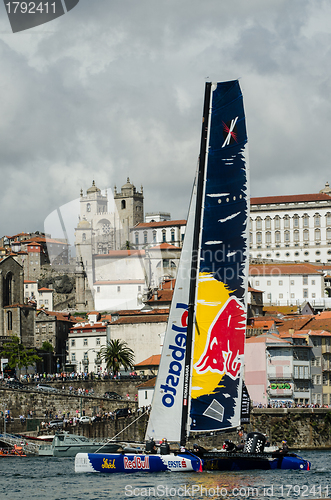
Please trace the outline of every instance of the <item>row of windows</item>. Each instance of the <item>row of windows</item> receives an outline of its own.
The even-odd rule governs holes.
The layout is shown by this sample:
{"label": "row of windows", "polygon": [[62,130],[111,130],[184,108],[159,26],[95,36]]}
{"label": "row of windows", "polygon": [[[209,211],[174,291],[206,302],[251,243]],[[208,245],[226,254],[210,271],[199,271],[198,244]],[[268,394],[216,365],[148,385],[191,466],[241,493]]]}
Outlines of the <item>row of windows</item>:
{"label": "row of windows", "polygon": [[[290,221],[292,220],[294,228],[299,228],[300,217],[303,221],[303,227],[309,227],[309,222],[310,216],[307,214],[305,214],[301,217],[299,215],[295,214],[293,217],[286,215],[282,218],[278,215],[273,218],[267,216],[264,220],[265,225],[265,229],[271,229],[272,221],[273,220],[275,229],[280,229],[281,225],[281,221],[283,221],[284,228],[290,228]],[[321,227],[321,222],[322,217],[320,214],[316,213],[313,217],[315,227]],[[262,229],[262,224],[263,220],[260,216],[255,219],[256,229]],[[331,226],[331,214],[329,211],[325,216],[326,224],[327,226]],[[251,225],[254,223],[253,219],[250,219]]]}
{"label": "row of windows", "polygon": [[[295,242],[300,242],[300,230],[294,230],[293,233],[285,230],[284,232],[276,231],[274,234],[268,231],[264,233],[265,237],[265,244],[277,243],[281,243],[283,241],[288,244],[291,240]],[[308,242],[310,239],[310,233],[308,229],[304,229],[302,233],[302,238],[304,242]],[[314,234],[314,241],[321,241],[321,229],[315,229]],[[256,232],[256,244],[262,244],[263,236],[263,232]],[[331,242],[331,228],[327,228],[326,233],[326,239]],[[250,243],[253,243],[253,233],[250,233]]]}
{"label": "row of windows", "polygon": [[[308,285],[308,276],[302,276],[302,284],[304,285]],[[260,281],[256,279],[255,283],[256,287],[260,285]],[[284,284],[283,280],[279,280],[278,283],[279,286],[281,286]],[[290,285],[293,286],[295,285],[295,280],[290,280]],[[272,283],[271,280],[267,280],[267,286],[271,286]],[[315,285],[316,284],[316,280],[311,280],[311,285]]]}
{"label": "row of windows", "polygon": [[[300,253],[297,251],[293,253],[295,257],[299,257]],[[276,258],[279,258],[281,256],[280,252],[276,252],[275,255]],[[269,252],[270,253],[266,253],[266,257],[269,258],[273,257],[271,256],[273,255]],[[307,258],[309,256],[309,252],[305,250],[304,254]],[[258,258],[262,258],[262,254],[260,253],[259,253],[255,256]],[[320,251],[316,251],[315,254],[315,255],[319,256],[321,253]],[[286,252],[285,255],[286,257],[290,257],[290,252]],[[327,252],[329,256],[330,254],[331,256],[331,252],[330,250]],[[327,260],[327,262],[331,262],[331,258]],[[309,262],[309,260],[304,260],[304,262]],[[316,260],[315,262],[321,262],[320,260]],[[250,254],[250,257],[253,258],[253,255]]]}
{"label": "row of windows", "polygon": [[[121,286],[117,286],[117,292],[120,293],[121,291]],[[97,286],[97,293],[100,293],[100,286]],[[139,284],[138,288],[138,292],[141,292],[141,287]]]}
{"label": "row of windows", "polygon": [[[147,244],[148,242],[148,233],[149,232],[145,231],[143,233],[143,238],[144,244]],[[156,238],[157,236],[157,232],[154,230],[152,233],[152,243],[156,243],[157,242]],[[166,242],[167,241],[166,236],[166,230],[162,230],[162,242]],[[173,228],[171,231],[171,242],[175,242],[175,231]],[[135,234],[135,244],[138,245],[139,243],[139,234],[137,231]]]}
{"label": "row of windows", "polygon": [[[301,297],[297,297],[299,298],[303,297],[304,298],[309,298],[308,289],[303,289],[302,295]],[[279,299],[284,299],[284,295],[283,293],[279,293],[278,296]],[[267,299],[270,300],[272,299],[272,294],[270,293],[267,294]],[[295,293],[291,293],[290,296],[291,299],[295,299]],[[316,293],[311,293],[311,298],[316,298]]]}
{"label": "row of windows", "polygon": [[[75,347],[76,345],[76,339],[71,339],[71,347]],[[88,346],[88,340],[86,337],[83,341],[83,345],[86,346]],[[101,340],[100,338],[96,338],[96,345],[101,345]]]}

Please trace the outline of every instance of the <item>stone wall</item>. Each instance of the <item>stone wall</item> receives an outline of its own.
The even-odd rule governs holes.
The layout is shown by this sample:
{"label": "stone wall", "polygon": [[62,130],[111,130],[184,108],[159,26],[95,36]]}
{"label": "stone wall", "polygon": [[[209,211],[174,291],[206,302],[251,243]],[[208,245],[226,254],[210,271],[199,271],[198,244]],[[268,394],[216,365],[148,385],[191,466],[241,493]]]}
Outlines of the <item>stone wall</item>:
{"label": "stone wall", "polygon": [[[134,397],[138,385],[142,381],[127,380],[129,381],[104,381],[100,382],[86,381],[78,381],[70,384],[80,387],[89,388],[93,386],[96,396],[74,396],[67,393],[47,394],[36,391],[23,391],[0,388],[0,410],[4,409],[3,403],[7,400],[7,406],[11,411],[12,415],[17,418],[14,424],[8,424],[7,432],[22,432],[27,429],[20,426],[18,418],[20,414],[26,415],[32,409],[34,418],[44,420],[45,410],[52,411],[52,419],[57,414],[69,413],[73,416],[82,411],[87,415],[108,411],[113,411],[118,408],[129,407],[133,410],[137,407]],[[244,426],[246,432],[257,431],[267,434],[271,443],[279,445],[283,439],[287,439],[290,449],[331,449],[331,409],[321,408],[281,408],[279,409],[254,409],[251,414],[251,423]],[[134,422],[118,439],[132,441],[141,441],[144,437],[148,418],[147,414],[135,422],[138,413],[129,417],[84,425],[70,428],[70,432],[76,432],[91,437],[112,437],[125,427]],[[213,447],[220,448],[226,438],[238,442],[237,432],[229,432],[212,436],[202,437],[193,436],[189,439],[191,444],[196,442],[208,448]],[[130,393],[131,400],[113,401],[99,397],[106,391],[114,391],[123,395]],[[3,427],[3,419],[1,419],[0,431]],[[63,384],[59,383],[54,384],[61,388]]]}

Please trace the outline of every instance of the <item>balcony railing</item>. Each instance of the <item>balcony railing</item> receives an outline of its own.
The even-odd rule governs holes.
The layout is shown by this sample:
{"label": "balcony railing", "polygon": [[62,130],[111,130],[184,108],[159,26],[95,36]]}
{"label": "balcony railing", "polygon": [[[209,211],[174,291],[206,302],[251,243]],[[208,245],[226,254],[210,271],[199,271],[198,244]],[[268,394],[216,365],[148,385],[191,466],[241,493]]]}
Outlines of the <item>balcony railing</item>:
{"label": "balcony railing", "polygon": [[271,373],[268,373],[268,378],[274,380],[292,380],[293,376],[292,377],[292,373],[282,374],[284,375],[279,375]]}
{"label": "balcony railing", "polygon": [[272,396],[290,396],[293,394],[293,390],[291,389],[274,389],[276,390],[270,389],[269,391],[269,395]]}

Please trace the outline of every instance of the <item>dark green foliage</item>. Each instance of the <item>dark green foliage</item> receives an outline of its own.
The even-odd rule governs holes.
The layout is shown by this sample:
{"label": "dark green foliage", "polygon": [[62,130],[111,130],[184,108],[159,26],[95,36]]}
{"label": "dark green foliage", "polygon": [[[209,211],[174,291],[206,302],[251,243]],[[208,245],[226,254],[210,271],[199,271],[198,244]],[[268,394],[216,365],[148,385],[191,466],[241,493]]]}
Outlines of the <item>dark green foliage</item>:
{"label": "dark green foliage", "polygon": [[4,358],[8,358],[8,364],[10,368],[15,368],[16,366],[21,370],[24,366],[26,369],[30,366],[34,366],[36,362],[41,361],[41,359],[36,353],[34,349],[30,349],[21,344],[18,337],[14,336],[11,340],[2,345],[3,347],[1,355]]}
{"label": "dark green foliage", "polygon": [[125,370],[133,368],[134,358],[134,354],[132,349],[128,347],[127,343],[118,339],[113,339],[106,343],[108,345],[100,349],[100,358],[105,360],[108,369],[110,369],[113,371],[114,375],[117,374],[121,366],[123,366]]}
{"label": "dark green foliage", "polygon": [[54,349],[51,343],[47,341],[44,341],[42,345],[42,349],[43,351],[52,352],[54,351]]}

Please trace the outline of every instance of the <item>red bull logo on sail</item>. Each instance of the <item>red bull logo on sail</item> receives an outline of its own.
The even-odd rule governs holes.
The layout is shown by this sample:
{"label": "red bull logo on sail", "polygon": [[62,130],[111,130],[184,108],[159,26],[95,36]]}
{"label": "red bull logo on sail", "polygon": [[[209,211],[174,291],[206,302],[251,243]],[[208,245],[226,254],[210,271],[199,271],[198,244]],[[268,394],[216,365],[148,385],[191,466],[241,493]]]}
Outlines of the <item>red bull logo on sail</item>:
{"label": "red bull logo on sail", "polygon": [[177,303],[175,308],[182,308],[184,311],[181,317],[181,325],[183,326],[172,325],[172,329],[174,332],[178,332],[175,336],[173,343],[166,348],[171,354],[171,361],[169,366],[165,384],[160,385],[160,387],[165,393],[162,398],[163,405],[167,407],[172,407],[175,401],[175,398],[177,391],[176,387],[178,386],[185,356],[186,349],[186,345],[188,306],[185,304]]}
{"label": "red bull logo on sail", "polygon": [[244,353],[244,348],[246,321],[246,315],[244,307],[236,297],[231,296],[226,302],[215,318],[208,331],[206,346],[203,353],[198,361],[194,366],[198,374],[202,374],[208,371],[229,375],[232,379],[236,379],[239,375],[242,363],[240,358]]}

